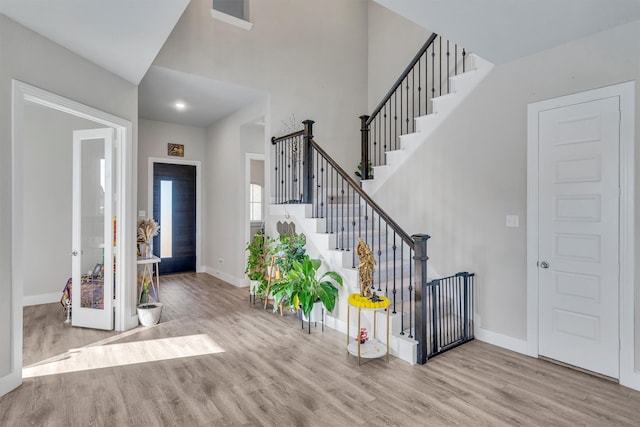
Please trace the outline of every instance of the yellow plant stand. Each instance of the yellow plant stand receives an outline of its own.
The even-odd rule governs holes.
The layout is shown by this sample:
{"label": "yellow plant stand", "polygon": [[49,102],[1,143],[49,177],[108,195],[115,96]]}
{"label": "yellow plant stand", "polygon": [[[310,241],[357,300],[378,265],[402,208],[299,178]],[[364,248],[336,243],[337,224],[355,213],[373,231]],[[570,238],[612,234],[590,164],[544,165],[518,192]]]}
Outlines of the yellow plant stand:
{"label": "yellow plant stand", "polygon": [[[389,312],[390,300],[385,297],[379,296],[380,301],[374,303],[368,298],[363,297],[359,294],[351,294],[348,299],[347,324],[347,351],[351,354],[358,357],[358,366],[361,362],[361,358],[378,358],[386,355],[387,364],[389,360]],[[362,310],[373,310],[373,338],[362,345],[359,335],[361,328],[361,314]],[[376,313],[380,310],[386,310],[386,346],[377,339],[376,320]],[[357,328],[358,334],[357,338],[354,342],[350,342],[349,332],[351,307],[358,308],[358,317]]]}

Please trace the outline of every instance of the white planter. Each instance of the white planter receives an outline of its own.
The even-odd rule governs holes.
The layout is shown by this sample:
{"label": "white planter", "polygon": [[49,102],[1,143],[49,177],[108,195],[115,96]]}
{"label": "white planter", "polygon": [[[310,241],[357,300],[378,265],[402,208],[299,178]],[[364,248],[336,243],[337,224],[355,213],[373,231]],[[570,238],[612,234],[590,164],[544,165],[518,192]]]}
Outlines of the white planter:
{"label": "white planter", "polygon": [[256,293],[259,287],[260,283],[260,281],[254,280],[250,280],[250,294],[252,295],[256,295]]}
{"label": "white planter", "polygon": [[153,303],[149,303],[141,304],[137,306],[137,312],[139,321],[142,326],[150,326],[154,325],[158,323],[160,319],[162,308],[162,304],[157,302]]}
{"label": "white planter", "polygon": [[310,313],[309,318],[306,317],[302,311],[301,312],[302,320],[306,322],[322,322],[323,320],[323,307],[322,302],[318,301],[319,302],[314,303],[313,307]]}

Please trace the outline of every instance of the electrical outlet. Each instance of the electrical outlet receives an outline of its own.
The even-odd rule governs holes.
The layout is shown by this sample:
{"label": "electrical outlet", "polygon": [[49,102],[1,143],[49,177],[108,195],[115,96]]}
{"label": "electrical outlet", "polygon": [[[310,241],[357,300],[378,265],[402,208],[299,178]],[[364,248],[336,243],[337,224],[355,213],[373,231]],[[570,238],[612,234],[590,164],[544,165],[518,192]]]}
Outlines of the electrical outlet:
{"label": "electrical outlet", "polygon": [[144,218],[146,215],[146,211],[144,210],[139,210],[138,213],[138,217],[140,218]]}

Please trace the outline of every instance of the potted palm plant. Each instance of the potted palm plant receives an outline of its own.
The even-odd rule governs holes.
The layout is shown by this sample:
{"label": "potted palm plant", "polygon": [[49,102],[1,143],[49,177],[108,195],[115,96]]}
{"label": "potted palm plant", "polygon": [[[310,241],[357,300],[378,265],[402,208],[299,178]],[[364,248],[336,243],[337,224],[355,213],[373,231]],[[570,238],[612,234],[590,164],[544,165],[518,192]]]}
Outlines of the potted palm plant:
{"label": "potted palm plant", "polygon": [[[306,254],[301,261],[294,260],[285,278],[276,281],[272,286],[272,293],[276,302],[273,306],[278,306],[281,301],[290,301],[296,309],[300,310],[305,320],[313,321],[322,319],[317,319],[317,309],[321,304],[329,312],[333,311],[339,294],[339,288],[343,283],[343,279],[337,272],[328,271],[319,276],[318,270],[321,264],[320,260],[312,259]],[[315,318],[311,318],[312,312]]]}

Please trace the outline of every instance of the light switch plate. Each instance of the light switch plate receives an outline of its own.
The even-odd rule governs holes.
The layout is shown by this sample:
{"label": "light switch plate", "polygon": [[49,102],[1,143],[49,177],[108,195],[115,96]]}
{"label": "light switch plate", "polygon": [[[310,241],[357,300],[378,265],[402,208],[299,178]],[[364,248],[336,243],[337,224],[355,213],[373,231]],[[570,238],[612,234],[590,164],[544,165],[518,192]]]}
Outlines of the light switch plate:
{"label": "light switch plate", "polygon": [[506,218],[506,227],[514,228],[518,228],[519,226],[519,216],[517,215],[507,215]]}

